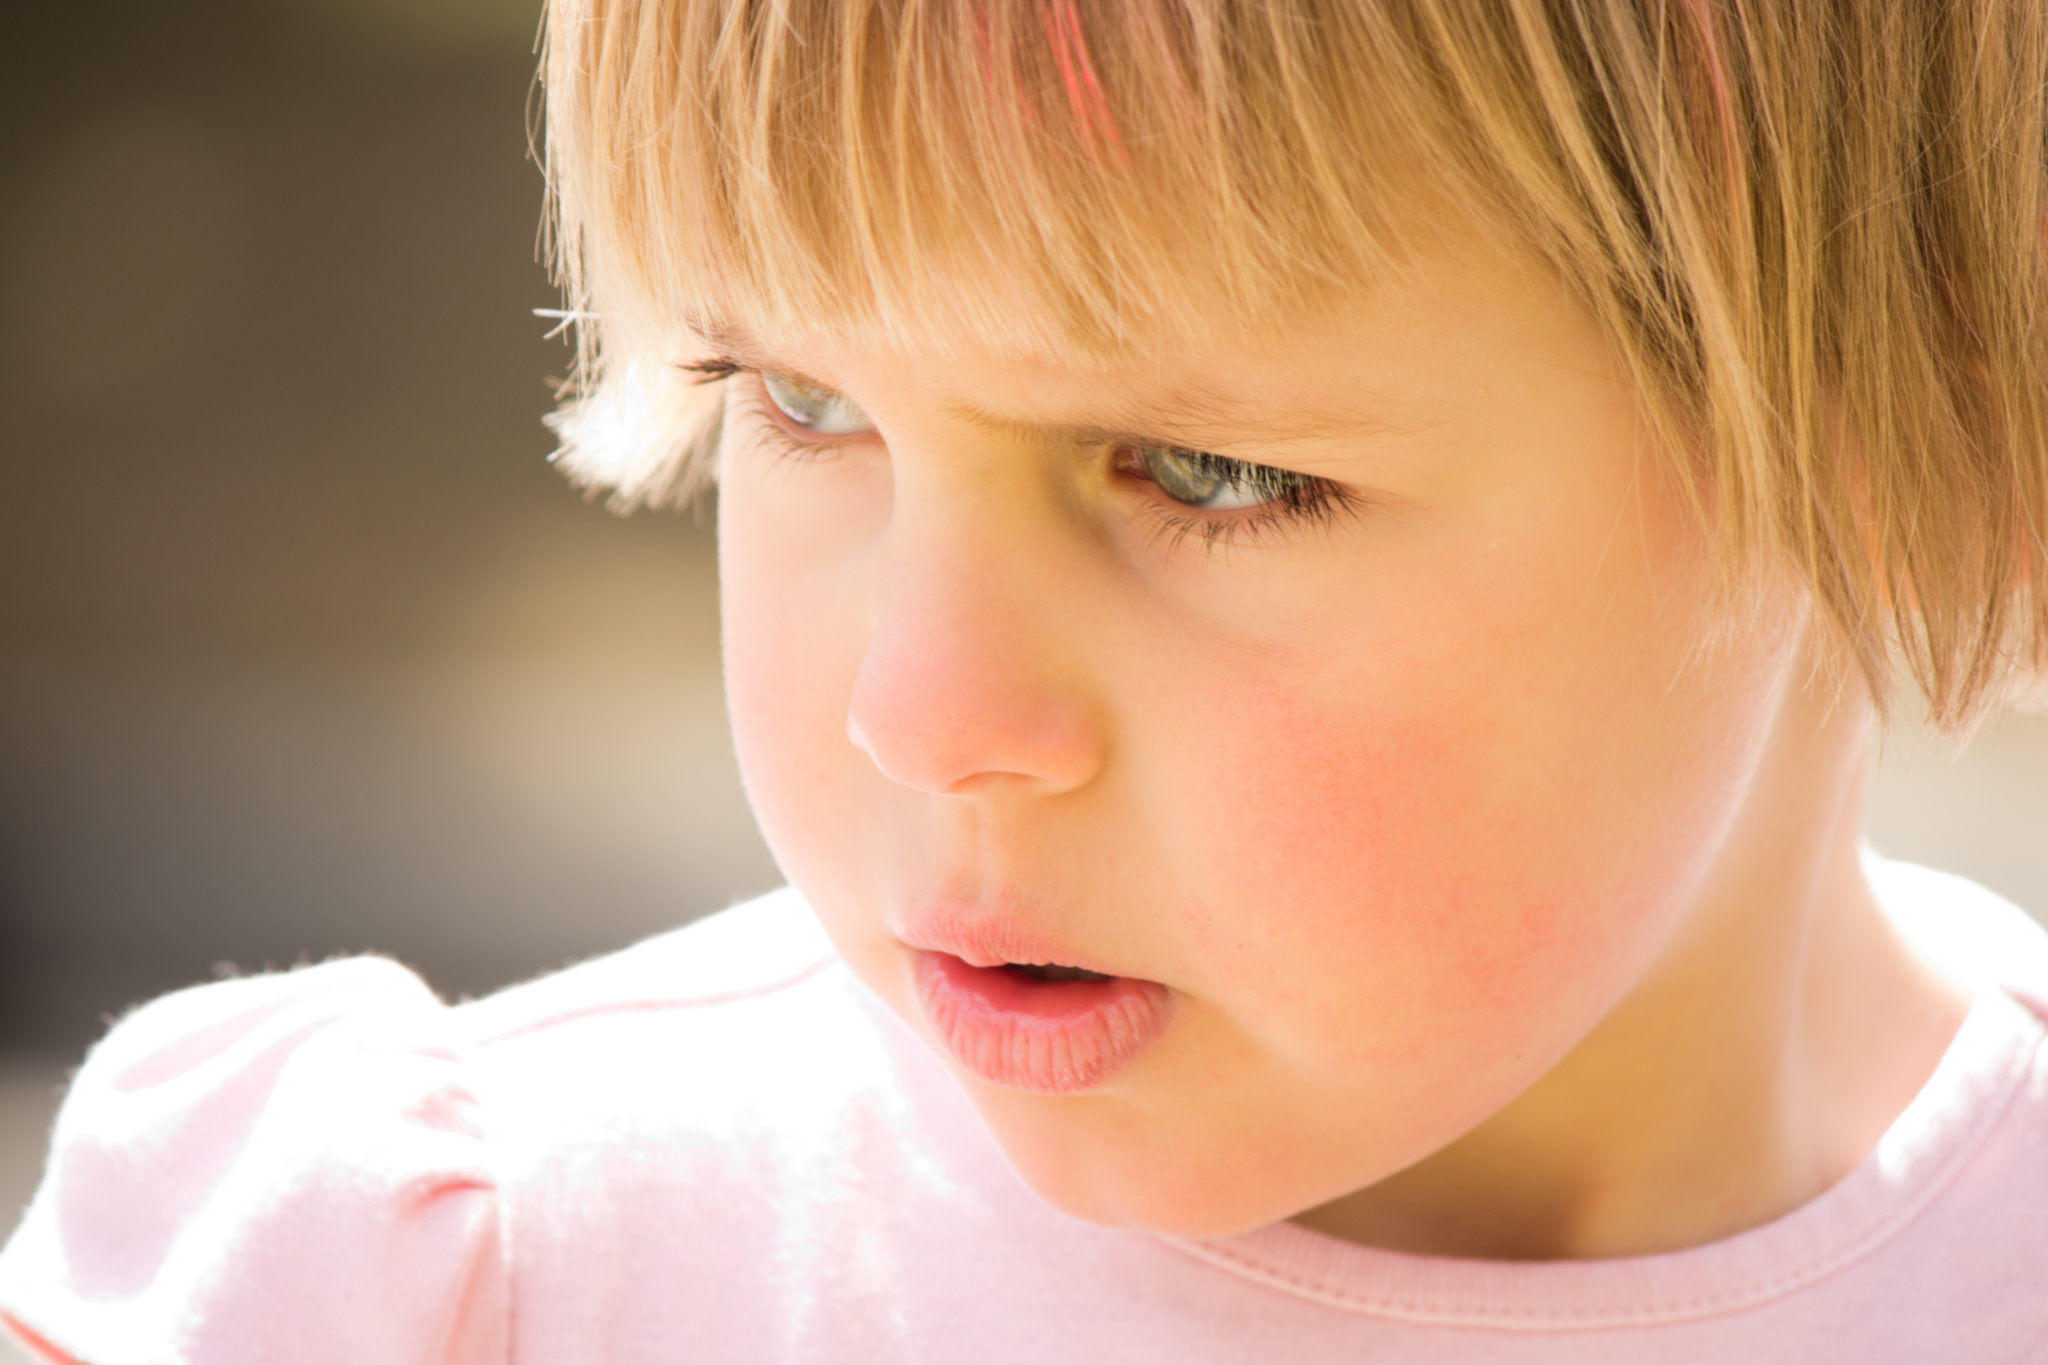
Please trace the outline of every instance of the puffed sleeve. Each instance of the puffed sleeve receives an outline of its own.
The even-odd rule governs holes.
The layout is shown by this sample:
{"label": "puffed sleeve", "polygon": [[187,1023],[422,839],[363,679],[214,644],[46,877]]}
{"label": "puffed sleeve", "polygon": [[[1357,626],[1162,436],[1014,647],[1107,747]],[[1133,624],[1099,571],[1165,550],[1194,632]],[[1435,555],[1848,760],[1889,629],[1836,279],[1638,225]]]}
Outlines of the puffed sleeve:
{"label": "puffed sleeve", "polygon": [[39,1342],[89,1365],[497,1365],[507,1360],[507,1286],[482,1108],[465,1084],[465,1058],[450,1013],[412,973],[385,959],[361,958],[197,987],[159,999],[129,1014],[89,1055],[59,1112],[43,1182],[0,1259],[0,1311]]}

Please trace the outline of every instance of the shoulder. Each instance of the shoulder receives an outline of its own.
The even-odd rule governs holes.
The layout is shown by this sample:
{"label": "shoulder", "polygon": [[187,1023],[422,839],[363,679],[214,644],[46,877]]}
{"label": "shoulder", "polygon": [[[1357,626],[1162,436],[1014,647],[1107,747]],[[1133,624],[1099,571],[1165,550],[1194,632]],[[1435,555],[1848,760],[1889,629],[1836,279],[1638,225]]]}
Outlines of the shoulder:
{"label": "shoulder", "polygon": [[838,959],[798,892],[785,887],[628,947],[456,1007],[456,1027],[474,1044],[489,1046],[606,1017],[659,1016],[672,1011],[705,1010],[776,995],[831,967]]}
{"label": "shoulder", "polygon": [[452,1012],[484,1099],[498,1121],[500,1161],[517,1174],[573,1148],[615,1144],[624,1130],[644,1133],[656,1127],[673,1147],[705,1149],[731,1143],[739,1129],[793,1131],[819,1118],[772,1112],[794,1094],[823,1106],[872,1082],[883,1066],[882,1041],[838,957],[800,896],[785,888],[624,949],[460,1006]]}
{"label": "shoulder", "polygon": [[[89,1054],[60,1107],[43,1182],[0,1259],[0,1309],[55,1347],[94,1365],[144,1360],[485,1362],[502,1358],[504,1315],[493,1177],[449,1013],[415,975],[387,959],[359,958],[186,989],[132,1010]],[[375,1301],[376,1315],[351,1306]]]}
{"label": "shoulder", "polygon": [[2048,930],[2013,903],[1965,877],[1883,857],[1865,851],[1865,870],[1888,918],[1919,955],[1965,988],[2001,987],[2044,1019],[2048,1019]]}
{"label": "shoulder", "polygon": [[[847,1111],[893,1086],[902,1042],[882,1024],[797,893],[784,889],[619,951],[454,1009],[484,1106],[492,1113],[500,1174],[530,1202],[567,1177],[588,1195],[564,1204],[595,1216],[600,1210],[599,1186],[631,1200],[655,1181],[680,1198],[689,1189],[706,1201],[724,1197],[734,1170],[797,1166],[842,1140]],[[656,1144],[670,1157],[658,1173],[644,1169],[637,1154]]]}
{"label": "shoulder", "polygon": [[[470,1003],[448,1006],[403,965],[369,956],[189,988],[131,1010],[88,1055],[60,1108],[44,1182],[0,1258],[0,1313],[53,1348],[95,1365],[133,1361],[482,1364],[507,1358],[513,1271],[561,1289],[605,1284],[587,1234],[611,1217],[620,1233],[654,1228],[641,1259],[655,1260],[680,1219],[711,1223],[728,1208],[737,1234],[753,1221],[748,1163],[807,1170],[839,1140],[845,1100],[887,1072],[886,1049],[803,901],[787,890]],[[665,1192],[660,1223],[636,1217]]]}
{"label": "shoulder", "polygon": [[[1928,1302],[1978,1305],[1969,1327],[1988,1345],[2012,1331],[2031,1343],[2047,1325],[2034,1283],[2048,1247],[2048,1028],[2048,931],[2016,905],[1964,877],[1872,856],[1865,863],[1887,915],[1919,954],[1974,994],[1973,1007],[1926,1087],[1882,1141],[1874,1167],[1894,1186],[1926,1189],[1929,1202],[1900,1241],[1900,1252],[1913,1254],[1911,1276]],[[2008,1358],[1987,1348],[1979,1356]]]}
{"label": "shoulder", "polygon": [[935,1215],[956,1219],[963,1209],[961,1152],[979,1153],[950,1080],[854,981],[795,894],[784,892],[722,912],[692,926],[456,1009],[488,1124],[518,1280],[518,1343],[523,1356],[550,1361],[643,1358],[626,1349],[604,1355],[593,1342],[688,1343],[706,1359],[757,1359],[763,1326],[829,1318],[847,1278],[927,1236]]}

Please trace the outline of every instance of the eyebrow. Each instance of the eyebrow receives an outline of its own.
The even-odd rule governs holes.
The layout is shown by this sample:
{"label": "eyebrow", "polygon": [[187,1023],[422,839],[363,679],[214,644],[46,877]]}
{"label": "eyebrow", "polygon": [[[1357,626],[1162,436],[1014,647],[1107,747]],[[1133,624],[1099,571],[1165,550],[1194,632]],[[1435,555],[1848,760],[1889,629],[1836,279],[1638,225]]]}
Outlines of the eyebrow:
{"label": "eyebrow", "polygon": [[[1192,447],[1282,447],[1389,434],[1398,427],[1343,405],[1296,409],[1277,416],[1265,406],[1234,400],[1210,391],[1172,389],[1148,397],[1126,396],[1100,404],[1100,421],[1080,423],[1029,421],[999,414],[970,403],[954,404],[950,410],[956,418],[993,434],[1030,441],[1052,438],[1080,444],[1139,444],[1164,442]],[[839,392],[837,387],[782,359],[732,318],[694,321],[688,330],[719,356],[744,368],[772,372],[808,386]]]}

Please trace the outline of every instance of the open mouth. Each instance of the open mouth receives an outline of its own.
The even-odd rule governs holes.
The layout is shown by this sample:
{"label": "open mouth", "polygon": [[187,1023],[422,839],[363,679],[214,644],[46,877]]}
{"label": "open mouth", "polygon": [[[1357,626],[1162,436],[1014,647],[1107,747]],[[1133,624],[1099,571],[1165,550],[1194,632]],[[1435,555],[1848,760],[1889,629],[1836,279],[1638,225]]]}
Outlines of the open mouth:
{"label": "open mouth", "polygon": [[1075,967],[1051,964],[1006,963],[1005,970],[1041,982],[1100,982],[1116,979],[1109,975]]}
{"label": "open mouth", "polygon": [[938,1043],[967,1071],[996,1084],[1035,1093],[1070,1094],[1100,1086],[1148,1047],[1168,1028],[1172,993],[1159,982],[1117,976],[1061,963],[1000,961],[980,967],[955,954],[936,950],[917,950],[915,974],[919,1005]]}

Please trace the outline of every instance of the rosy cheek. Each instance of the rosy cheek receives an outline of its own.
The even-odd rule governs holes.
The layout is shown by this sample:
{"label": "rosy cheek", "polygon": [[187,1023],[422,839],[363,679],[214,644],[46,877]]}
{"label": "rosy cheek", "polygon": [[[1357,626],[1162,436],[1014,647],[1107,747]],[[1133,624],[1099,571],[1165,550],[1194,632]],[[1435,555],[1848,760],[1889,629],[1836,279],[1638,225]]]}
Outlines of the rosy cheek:
{"label": "rosy cheek", "polygon": [[1214,930],[1280,976],[1299,942],[1314,942],[1329,961],[1358,961],[1424,938],[1431,914],[1415,903],[1417,888],[1444,888],[1461,838],[1453,785],[1457,762],[1436,722],[1372,726],[1299,697],[1278,697],[1268,691],[1252,731],[1223,738],[1204,756],[1210,779],[1166,786],[1186,794],[1184,851],[1193,858]]}
{"label": "rosy cheek", "polygon": [[1606,929],[1563,889],[1571,877],[1554,854],[1574,796],[1536,803],[1542,816],[1503,800],[1503,792],[1531,791],[1513,776],[1514,754],[1495,698],[1484,688],[1462,696],[1446,692],[1402,706],[1345,691],[1339,700],[1278,692],[1268,680],[1258,703],[1258,724],[1211,748],[1204,769],[1167,786],[1190,794],[1179,817],[1191,895],[1203,911],[1189,925],[1188,969],[1244,1019],[1317,1047],[1368,1054],[1382,1062],[1440,1056],[1456,1034],[1497,1041],[1578,981],[1598,975],[1611,952]]}

